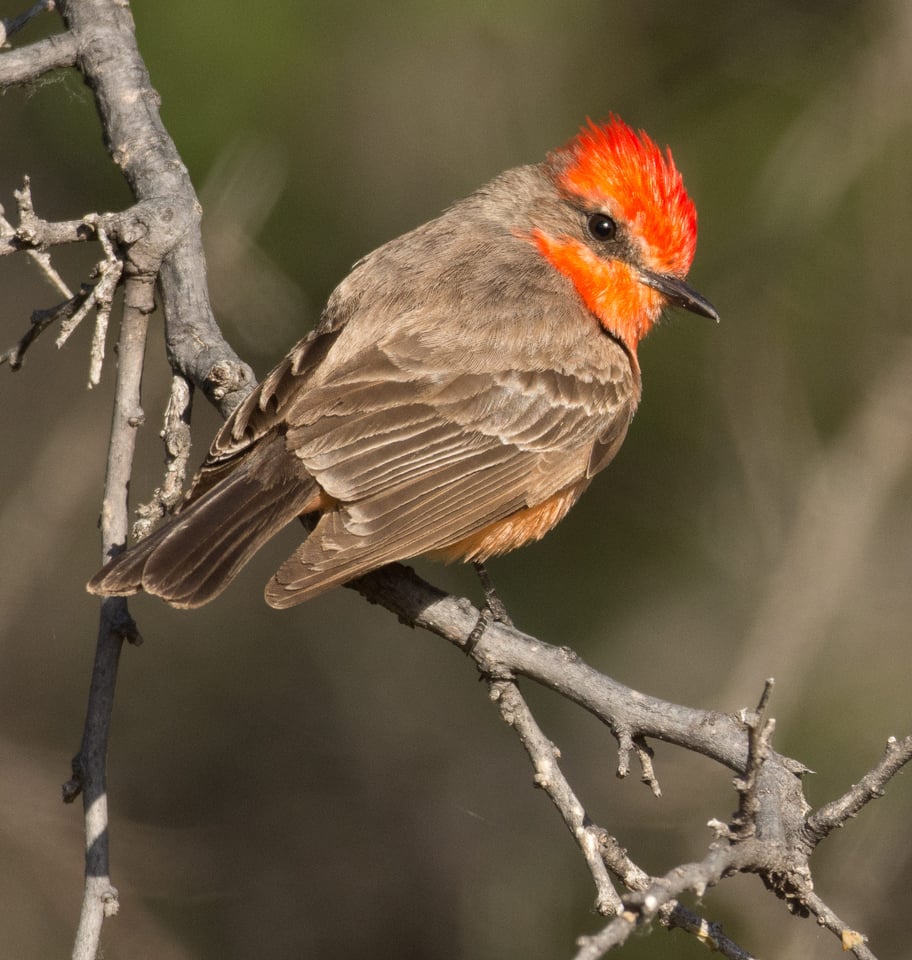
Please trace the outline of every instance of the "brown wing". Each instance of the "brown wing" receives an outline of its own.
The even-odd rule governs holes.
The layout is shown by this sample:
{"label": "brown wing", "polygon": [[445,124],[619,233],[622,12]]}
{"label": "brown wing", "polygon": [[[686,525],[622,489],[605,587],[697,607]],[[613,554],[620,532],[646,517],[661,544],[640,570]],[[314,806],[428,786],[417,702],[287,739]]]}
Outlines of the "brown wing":
{"label": "brown wing", "polygon": [[193,485],[174,516],[129,550],[113,558],[88,582],[88,591],[103,595],[131,595],[143,590],[179,607],[198,607],[220,593],[265,542],[300,515],[318,511],[326,505],[324,495],[297,457],[289,455],[284,439],[283,415],[292,399],[287,391],[306,388],[306,376],[315,372],[334,339],[333,333],[306,338],[272,371],[223,426],[212,443],[208,457],[194,479]]}
{"label": "brown wing", "polygon": [[105,567],[90,583],[92,592],[123,594],[143,589],[183,608],[201,605],[219,593],[266,540],[301,513],[324,512],[318,526],[267,586],[267,599],[273,606],[288,606],[388,562],[443,548],[490,524],[543,501],[589,475],[590,460],[601,439],[610,434],[614,450],[623,437],[636,402],[636,387],[622,358],[608,365],[605,379],[570,372],[491,369],[500,357],[487,355],[461,373],[454,356],[425,355],[402,337],[341,359],[332,356],[336,333],[305,340],[270,374],[220,431],[184,505],[173,520]]}
{"label": "brown wing", "polygon": [[[152,536],[105,567],[89,585],[94,592],[124,594],[144,589],[180,606],[196,606],[214,597],[267,539],[301,513],[322,512],[319,525],[266,589],[270,604],[288,606],[384,563],[440,549],[588,478],[617,450],[639,398],[639,382],[624,351],[581,309],[540,289],[516,303],[462,303],[454,316],[431,316],[423,303],[408,308],[379,296],[357,311],[344,296],[314,334],[296,346],[222,427],[179,513]],[[544,353],[562,359],[559,372],[541,358]],[[401,285],[388,296],[401,299]]]}
{"label": "brown wing", "polygon": [[193,489],[194,499],[185,503],[180,512],[126,552],[115,557],[98,572],[87,585],[90,592],[103,595],[132,595],[142,590],[162,598],[176,607],[198,607],[218,595],[266,541],[298,516],[320,509],[324,501],[320,490],[294,459],[287,456],[281,436],[267,436],[216,483],[212,472],[204,475],[208,488],[201,494],[199,484]]}
{"label": "brown wing", "polygon": [[181,512],[227,476],[268,436],[284,432],[284,422],[296,396],[307,391],[309,381],[313,378],[336,340],[338,329],[322,333],[318,329],[298,343],[239,406],[222,426],[211,443],[207,458],[194,478],[192,486],[178,512]]}
{"label": "brown wing", "polygon": [[608,367],[608,378],[586,379],[570,372],[490,369],[500,357],[486,357],[481,370],[466,372],[444,356],[422,354],[399,338],[393,345],[378,344],[359,356],[350,369],[335,368],[332,382],[295,395],[286,418],[286,443],[321,488],[338,504],[278,572],[265,591],[269,604],[286,607],[385,563],[444,548],[490,524],[543,501],[588,477],[593,448],[610,433],[612,450],[616,449],[635,408],[636,390],[625,357]]}

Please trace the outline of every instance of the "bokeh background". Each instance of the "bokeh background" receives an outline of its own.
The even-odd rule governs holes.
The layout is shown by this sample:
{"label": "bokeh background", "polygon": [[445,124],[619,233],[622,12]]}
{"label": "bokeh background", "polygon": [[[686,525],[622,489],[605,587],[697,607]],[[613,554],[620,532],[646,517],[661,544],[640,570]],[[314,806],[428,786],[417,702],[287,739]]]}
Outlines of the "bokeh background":
{"label": "bokeh background", "polygon": [[[491,565],[516,623],[551,643],[568,644],[619,681],[677,702],[732,712],[756,702],[764,677],[775,676],[776,746],[817,771],[806,787],[814,805],[840,794],[879,758],[886,736],[911,730],[912,354],[908,310],[912,215],[912,6],[905,0],[740,3],[678,0],[477,3],[160,0],[133,4],[140,43],[169,128],[203,198],[213,301],[228,338],[261,375],[315,322],[327,294],[360,254],[431,216],[505,167],[534,160],[610,110],[671,145],[700,211],[700,241],[691,281],[720,308],[722,324],[676,314],[641,347],[645,398],[622,453],[563,524],[542,543]],[[140,597],[132,606],[147,642],[124,653],[110,754],[113,868],[123,913],[104,928],[107,959],[218,957],[554,958],[570,956],[575,935],[599,929],[588,873],[556,813],[532,787],[527,759],[462,656],[438,639],[409,630],[344,589],[280,615],[262,604],[261,585],[293,545],[295,533],[267,550],[217,603],[190,615]],[[88,392],[88,326],[57,352],[48,333],[15,376],[0,368],[0,954],[16,959],[67,955],[81,902],[81,812],[58,801],[81,731],[98,611],[82,586],[99,562],[97,527],[113,375]],[[725,819],[736,804],[727,773],[702,759],[657,744],[660,801],[634,778],[615,780],[615,742],[598,723],[540,690],[527,691],[585,805],[653,873],[704,853],[710,816]],[[0,203],[14,211],[12,192],[29,173],[40,214],[55,220],[126,206],[131,198],[104,152],[89,90],[69,74],[0,97]],[[907,953],[912,860],[908,774],[816,856],[818,891],[886,957]],[[757,955],[788,960],[839,956],[838,944],[812,922],[793,919],[749,876],[708,892],[700,908]],[[158,319],[152,328],[145,385],[146,426],[132,493],[139,504],[160,480],[159,424],[168,385]],[[32,310],[58,301],[29,261],[0,259],[0,347],[17,340]],[[704,947],[657,929],[625,947],[628,958],[700,957]],[[74,287],[88,273],[92,250],[62,250],[56,262]],[[440,586],[478,596],[465,570],[419,565]],[[218,420],[201,400],[195,414],[198,461]],[[19,46],[59,27],[52,14],[15,38]],[[5,17],[29,4],[0,0]]]}

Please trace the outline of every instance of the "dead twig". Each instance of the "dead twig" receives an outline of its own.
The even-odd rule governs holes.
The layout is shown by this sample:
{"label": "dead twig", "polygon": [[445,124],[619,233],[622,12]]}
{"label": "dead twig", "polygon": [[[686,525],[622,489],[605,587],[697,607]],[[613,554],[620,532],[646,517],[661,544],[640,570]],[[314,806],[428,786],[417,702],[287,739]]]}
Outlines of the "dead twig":
{"label": "dead twig", "polygon": [[106,335],[114,294],[123,274],[124,264],[113,247],[100,217],[94,215],[86,220],[93,226],[106,257],[97,264],[93,274],[97,279],[88,298],[79,310],[63,322],[56,341],[56,347],[61,348],[91,309],[96,310],[96,322],[90,352],[90,366],[88,386],[93,387],[99,383],[104,356]]}
{"label": "dead twig", "polygon": [[193,391],[191,386],[181,375],[174,375],[172,379],[170,398],[165,412],[163,429],[161,435],[165,448],[165,476],[162,485],[154,490],[150,501],[139,506],[136,511],[138,519],[134,522],[132,533],[135,540],[139,540],[148,535],[155,523],[169,512],[181,500],[191,449],[190,419],[192,408]]}
{"label": "dead twig", "polygon": [[76,295],[52,308],[34,311],[30,320],[30,325],[17,343],[0,354],[0,365],[7,363],[14,372],[21,369],[27,351],[45,329],[57,322],[66,320],[81,310],[90,297],[93,287],[84,283]]}
{"label": "dead twig", "polygon": [[543,733],[535,720],[518,687],[512,680],[490,680],[490,694],[506,723],[515,730],[533,765],[535,786],[544,791],[555,806],[574,838],[588,866],[596,887],[596,910],[602,915],[613,916],[620,910],[622,902],[611,881],[600,848],[601,830],[592,823],[559,767],[559,751]]}
{"label": "dead twig", "polygon": [[912,735],[899,740],[891,736],[888,740],[881,760],[856,784],[842,796],[819,808],[806,822],[809,842],[815,845],[824,839],[835,829],[843,826],[849,819],[853,818],[872,800],[882,797],[887,783],[903,766],[912,760]]}

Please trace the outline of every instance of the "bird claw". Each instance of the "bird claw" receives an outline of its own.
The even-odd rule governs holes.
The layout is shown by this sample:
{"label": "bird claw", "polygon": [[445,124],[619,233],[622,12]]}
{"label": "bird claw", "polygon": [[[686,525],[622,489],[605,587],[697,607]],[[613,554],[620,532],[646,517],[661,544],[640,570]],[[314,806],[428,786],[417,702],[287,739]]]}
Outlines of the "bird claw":
{"label": "bird claw", "polygon": [[493,622],[501,623],[509,627],[514,626],[503,602],[498,595],[485,566],[481,561],[472,561],[479,578],[485,598],[485,602],[480,612],[479,618],[466,640],[465,649],[467,653],[471,653],[489,624]]}

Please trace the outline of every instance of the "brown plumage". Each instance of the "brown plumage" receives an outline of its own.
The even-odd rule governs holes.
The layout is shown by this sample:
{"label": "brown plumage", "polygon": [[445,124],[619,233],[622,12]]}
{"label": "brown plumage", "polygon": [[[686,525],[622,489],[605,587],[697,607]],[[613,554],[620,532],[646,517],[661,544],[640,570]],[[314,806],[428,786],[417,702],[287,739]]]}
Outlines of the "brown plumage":
{"label": "brown plumage", "polygon": [[[509,171],[432,221],[387,244],[361,260],[333,294],[315,331],[296,346],[225,422],[178,513],[143,541],[108,563],[88,584],[92,593],[122,595],[144,590],[180,607],[196,607],[218,595],[263,543],[298,516],[314,515],[317,525],[266,586],[266,600],[274,607],[288,607],[384,564],[422,554],[451,559],[485,559],[541,537],[558,521],[619,449],[641,395],[636,344],[669,302],[715,317],[714,309],[682,282],[694,250],[695,214],[675,168],[651,142],[614,119],[606,127],[593,127],[543,164]],[[616,198],[625,185],[624,164],[639,163],[649,196]]]}

